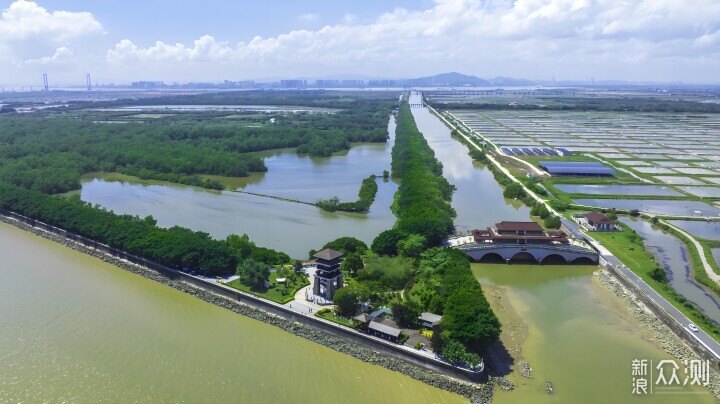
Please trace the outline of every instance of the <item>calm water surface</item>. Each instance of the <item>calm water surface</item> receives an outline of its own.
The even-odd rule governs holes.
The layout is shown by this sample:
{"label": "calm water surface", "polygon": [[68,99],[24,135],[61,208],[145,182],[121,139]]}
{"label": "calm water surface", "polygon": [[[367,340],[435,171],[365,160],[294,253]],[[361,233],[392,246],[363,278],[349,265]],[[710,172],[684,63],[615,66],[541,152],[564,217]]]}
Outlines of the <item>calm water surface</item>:
{"label": "calm water surface", "polygon": [[[641,329],[634,319],[628,317],[621,304],[614,295],[592,278],[592,272],[597,268],[590,266],[553,266],[486,264],[473,264],[473,272],[481,284],[499,285],[506,290],[506,299],[528,326],[528,337],[522,346],[523,356],[533,369],[533,380],[511,374],[510,379],[520,387],[512,392],[497,391],[493,403],[691,403],[713,403],[715,398],[705,389],[684,390],[695,394],[661,395],[639,397],[631,395],[632,387],[631,363],[633,359],[647,359],[656,362],[663,359],[671,359],[670,355],[641,337]],[[556,392],[553,396],[546,394],[544,382],[550,380]]]}
{"label": "calm water surface", "polygon": [[[83,183],[81,199],[117,212],[143,216],[153,215],[160,226],[167,227],[178,225],[206,232],[217,238],[224,238],[230,234],[247,234],[259,245],[283,251],[295,258],[306,258],[310,249],[319,249],[327,242],[343,236],[351,235],[369,243],[381,232],[393,226],[395,218],[390,209],[397,186],[394,182],[376,178],[379,187],[376,199],[368,214],[328,213],[313,206],[229,191],[217,192],[179,186],[113,182],[97,179]],[[393,144],[395,124],[392,118],[388,128],[392,138],[385,144],[368,144],[356,145],[348,152],[328,158],[312,158],[297,155],[294,151],[283,151],[270,154],[266,161],[269,172],[238,180],[238,188],[246,191],[311,202],[336,196],[345,201],[356,200],[362,180],[373,174],[381,175],[384,170],[390,170],[390,151]]]}
{"label": "calm water surface", "polygon": [[0,223],[0,278],[0,402],[159,402],[336,403],[452,403],[467,402],[462,397],[431,387],[395,372],[371,365],[259,322],[204,302],[170,288],[118,269],[101,261]]}
{"label": "calm water surface", "polygon": [[720,240],[720,222],[716,221],[709,222],[705,221],[677,220],[671,220],[670,223],[684,230],[697,237],[712,240]]}
{"label": "calm water surface", "polygon": [[567,193],[578,193],[596,195],[640,195],[663,196],[683,196],[683,194],[668,187],[653,185],[634,185],[612,184],[606,185],[556,184],[555,187]]}
{"label": "calm water surface", "polygon": [[636,209],[642,212],[667,215],[686,216],[696,216],[709,217],[720,216],[720,208],[702,202],[694,201],[670,200],[641,200],[619,199],[575,199],[574,202],[581,205],[596,206],[606,208],[612,208],[629,210]]}
{"label": "calm water surface", "polygon": [[682,241],[672,235],[654,227],[649,223],[643,220],[623,217],[619,220],[643,237],[646,249],[651,252],[658,262],[665,270],[671,287],[694,304],[706,315],[720,325],[720,302],[712,293],[707,291],[699,284],[693,280],[691,265],[688,255],[688,251]]}

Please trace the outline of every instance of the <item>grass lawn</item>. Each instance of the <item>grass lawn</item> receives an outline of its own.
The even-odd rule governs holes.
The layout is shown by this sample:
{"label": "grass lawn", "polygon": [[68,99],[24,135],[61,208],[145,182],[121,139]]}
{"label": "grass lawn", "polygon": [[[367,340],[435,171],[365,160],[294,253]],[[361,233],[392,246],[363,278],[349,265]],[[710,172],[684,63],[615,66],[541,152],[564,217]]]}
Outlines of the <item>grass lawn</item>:
{"label": "grass lawn", "polygon": [[339,317],[335,315],[334,311],[330,309],[324,309],[315,313],[315,316],[320,317],[338,324],[352,328],[354,328],[354,324],[352,320],[343,317]]}
{"label": "grass lawn", "polygon": [[[648,272],[659,266],[654,260],[652,255],[645,248],[641,237],[626,226],[623,226],[623,232],[593,232],[592,237],[599,241],[631,270],[696,324],[714,338],[720,342],[720,328],[705,316],[693,305],[687,301],[668,285],[657,281],[649,276]],[[698,275],[697,262],[697,251],[691,246],[687,246],[690,252],[691,263],[694,271],[693,277]],[[706,276],[703,269],[702,275]]]}
{"label": "grass lawn", "polygon": [[265,290],[255,290],[236,279],[230,282],[226,283],[226,285],[251,294],[282,304],[292,301],[296,292],[303,287],[309,285],[309,283],[306,278],[302,277],[294,284],[289,283],[285,285],[277,285],[277,272],[271,272],[269,279],[271,286]]}

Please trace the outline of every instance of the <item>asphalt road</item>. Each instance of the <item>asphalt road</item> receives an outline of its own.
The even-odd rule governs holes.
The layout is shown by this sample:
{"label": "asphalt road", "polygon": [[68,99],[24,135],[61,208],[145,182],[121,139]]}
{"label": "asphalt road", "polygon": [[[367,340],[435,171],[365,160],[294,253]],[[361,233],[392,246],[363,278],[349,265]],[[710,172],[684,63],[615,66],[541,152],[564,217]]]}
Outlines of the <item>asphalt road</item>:
{"label": "asphalt road", "polygon": [[688,333],[703,343],[706,349],[712,353],[716,358],[720,359],[720,344],[713,338],[701,329],[697,332],[691,331],[687,326],[693,322],[681,312],[621,262],[618,258],[613,255],[603,246],[591,237],[580,230],[577,224],[567,219],[563,218],[561,220],[564,226],[573,234],[578,237],[582,237],[594,247],[608,263],[612,265],[655,303],[682,325]]}

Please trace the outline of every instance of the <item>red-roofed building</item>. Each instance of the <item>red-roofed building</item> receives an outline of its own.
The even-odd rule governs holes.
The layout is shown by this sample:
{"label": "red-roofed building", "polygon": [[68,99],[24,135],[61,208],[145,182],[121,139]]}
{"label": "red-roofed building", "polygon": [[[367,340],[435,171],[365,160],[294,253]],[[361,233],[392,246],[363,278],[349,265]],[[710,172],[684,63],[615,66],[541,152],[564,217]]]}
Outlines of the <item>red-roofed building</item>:
{"label": "red-roofed building", "polygon": [[497,223],[495,227],[489,227],[484,230],[473,230],[472,234],[476,243],[481,244],[487,244],[491,243],[500,244],[565,244],[569,243],[566,233],[561,231],[545,232],[541,226],[535,222],[512,222],[505,221]]}
{"label": "red-roofed building", "polygon": [[611,231],[615,230],[615,225],[613,221],[603,214],[598,212],[590,212],[584,215],[584,216],[589,226],[593,227],[597,231]]}

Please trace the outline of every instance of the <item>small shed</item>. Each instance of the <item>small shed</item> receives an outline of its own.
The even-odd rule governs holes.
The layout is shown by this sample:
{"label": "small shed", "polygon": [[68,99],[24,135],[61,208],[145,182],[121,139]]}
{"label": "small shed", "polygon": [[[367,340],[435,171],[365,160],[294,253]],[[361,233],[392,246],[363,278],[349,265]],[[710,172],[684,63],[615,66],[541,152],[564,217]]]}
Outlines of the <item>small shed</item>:
{"label": "small shed", "polygon": [[374,320],[374,317],[369,314],[365,313],[359,315],[354,317],[354,320],[360,323],[360,327],[364,330],[367,330],[368,328],[369,323]]}
{"label": "small shed", "polygon": [[422,326],[431,329],[435,326],[439,324],[442,318],[442,316],[435,314],[427,312],[422,312],[418,318]]}
{"label": "small shed", "polygon": [[381,338],[386,339],[392,342],[397,342],[401,332],[401,330],[384,324],[373,321],[369,321],[368,330],[371,334]]}

